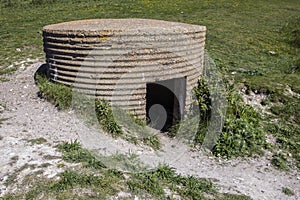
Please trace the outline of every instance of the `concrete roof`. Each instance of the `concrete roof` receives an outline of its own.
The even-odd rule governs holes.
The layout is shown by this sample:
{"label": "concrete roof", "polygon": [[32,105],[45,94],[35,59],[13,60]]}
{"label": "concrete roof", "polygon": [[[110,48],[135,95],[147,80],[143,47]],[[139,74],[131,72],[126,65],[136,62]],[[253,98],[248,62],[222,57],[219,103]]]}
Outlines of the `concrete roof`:
{"label": "concrete roof", "polygon": [[130,18],[128,19],[94,19],[66,22],[45,26],[43,29],[44,31],[56,33],[62,33],[66,32],[70,33],[85,32],[94,32],[103,31],[120,32],[134,30],[142,31],[146,29],[155,28],[159,29],[163,32],[168,32],[168,30],[172,32],[179,33],[192,32],[205,31],[206,27],[204,26],[194,25],[176,22],[171,22],[159,20]]}

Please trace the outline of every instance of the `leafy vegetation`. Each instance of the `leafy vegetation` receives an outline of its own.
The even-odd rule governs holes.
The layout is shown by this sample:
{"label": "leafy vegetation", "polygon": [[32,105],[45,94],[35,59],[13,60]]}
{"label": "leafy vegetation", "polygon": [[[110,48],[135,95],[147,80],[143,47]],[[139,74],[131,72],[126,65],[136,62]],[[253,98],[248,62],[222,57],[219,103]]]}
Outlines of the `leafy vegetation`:
{"label": "leafy vegetation", "polygon": [[0,82],[4,82],[10,80],[6,78],[5,75],[9,75],[14,73],[17,69],[17,67],[2,67],[2,69],[0,65]]}
{"label": "leafy vegetation", "polygon": [[95,104],[96,114],[99,122],[102,127],[105,127],[103,128],[114,136],[119,136],[123,134],[123,132],[121,128],[117,123],[114,118],[114,116],[110,106],[109,103],[103,100],[97,100],[99,99],[95,100]]}
{"label": "leafy vegetation", "polygon": [[197,107],[198,105],[199,111],[199,122],[197,134],[195,140],[196,143],[202,143],[205,137],[208,130],[207,128],[211,115],[212,104],[211,99],[211,93],[208,87],[208,85],[204,77],[201,77],[198,81],[198,86],[194,89],[195,99],[195,103]]}
{"label": "leafy vegetation", "polygon": [[7,67],[5,68],[0,68],[0,76],[3,75],[7,74],[11,74],[15,72],[17,69],[16,67]]}
{"label": "leafy vegetation", "polygon": [[290,189],[286,187],[283,187],[282,190],[282,192],[288,196],[293,196],[294,194],[294,192]]}
{"label": "leafy vegetation", "polygon": [[72,103],[72,88],[66,86],[61,84],[54,84],[44,77],[38,76],[38,85],[40,92],[40,96],[45,99],[52,103],[61,109],[67,109],[71,107]]}
{"label": "leafy vegetation", "polygon": [[[70,143],[64,142],[57,147],[63,154],[63,159],[68,162],[81,164],[74,169],[68,169],[59,175],[59,179],[48,179],[34,175],[25,179],[23,185],[27,189],[20,192],[10,193],[4,196],[3,199],[67,199],[110,199],[111,197],[118,196],[119,191],[129,195],[128,198],[133,198],[137,196],[143,199],[172,199],[179,196],[183,199],[217,199],[248,200],[252,198],[244,195],[224,194],[218,192],[216,187],[207,179],[179,175],[175,173],[174,169],[165,165],[161,165],[152,171],[148,171],[137,173],[127,173],[121,172],[115,169],[111,169],[105,168],[100,165],[101,161],[97,159],[87,150],[83,148],[76,140]],[[117,159],[124,159],[124,156],[116,155]],[[99,159],[106,159],[104,157]]]}
{"label": "leafy vegetation", "polygon": [[287,165],[287,155],[285,153],[279,152],[281,153],[277,153],[273,154],[271,162],[273,166],[274,166],[279,169],[283,170],[287,170],[289,169]]}
{"label": "leafy vegetation", "polygon": [[40,144],[46,143],[47,141],[45,138],[41,137],[37,138],[28,140],[29,143],[31,143],[31,145]]}
{"label": "leafy vegetation", "polygon": [[8,120],[10,118],[0,118],[0,128],[1,126],[2,125],[4,121]]}
{"label": "leafy vegetation", "polygon": [[[280,110],[277,115],[268,115],[264,116],[255,111],[253,107],[244,103],[241,95],[236,92],[237,90],[233,84],[227,84],[227,100],[228,104],[224,127],[216,144],[212,150],[215,155],[229,158],[239,156],[250,156],[256,154],[263,154],[264,150],[271,150],[273,154],[271,162],[277,169],[288,170],[294,166],[298,167],[300,169],[300,132],[298,112],[295,116],[293,113],[299,106],[294,104],[287,104],[291,101],[285,101],[286,106],[277,106],[282,109],[289,107],[290,112],[285,112],[284,110]],[[197,88],[195,88],[196,99],[196,103],[202,111],[200,118],[200,123],[195,142],[202,142],[206,135],[209,118],[211,115],[211,97],[206,83],[201,79]],[[270,134],[276,139],[275,144],[268,144],[266,141],[266,134]],[[277,98],[277,102],[282,102],[289,97],[281,95]],[[275,103],[274,96],[270,95],[269,97],[273,103]],[[277,123],[271,122],[277,119]],[[270,110],[275,109],[272,106]]]}
{"label": "leafy vegetation", "polygon": [[93,167],[94,168],[98,169],[105,168],[105,166],[99,161],[87,150],[82,148],[78,141],[76,140],[73,142],[69,143],[65,142],[58,146],[58,148],[62,151],[64,160],[73,163],[81,163],[85,166]]}
{"label": "leafy vegetation", "polygon": [[[145,193],[149,194],[153,196],[157,199],[165,198],[165,194],[164,189],[166,188],[171,189],[172,193],[177,194],[186,199],[205,199],[205,194],[210,194],[214,195],[216,193],[216,189],[215,189],[210,181],[203,179],[199,179],[191,176],[187,177],[180,176],[176,175],[173,169],[169,167],[165,166],[160,166],[154,171],[136,174],[133,175],[133,179],[127,182],[130,190],[135,194],[140,194]],[[172,186],[169,188],[167,187]]]}
{"label": "leafy vegetation", "polygon": [[[250,156],[254,154],[262,154],[266,144],[262,123],[261,124],[262,118],[251,106],[245,104],[240,95],[236,92],[236,88],[231,84],[227,84],[227,89],[226,93],[227,101],[222,103],[227,103],[227,111],[224,125],[220,133],[216,135],[215,142],[212,147],[212,151],[214,155],[228,158],[240,156]],[[184,134],[191,132],[197,127],[198,127],[195,138],[193,140],[195,144],[203,144],[206,137],[209,137],[208,128],[211,122],[212,108],[212,94],[208,87],[205,77],[200,77],[197,88],[194,88],[195,98],[195,102],[193,106],[197,106],[199,111],[198,124],[191,122],[195,119],[188,119],[177,125],[171,129],[169,134],[172,136],[176,136],[176,132],[178,132],[178,127],[185,129]]]}
{"label": "leafy vegetation", "polygon": [[213,150],[214,154],[223,156],[228,157],[237,156],[252,155],[256,153],[262,153],[264,148],[265,143],[265,137],[262,126],[261,122],[261,118],[259,114],[250,106],[245,104],[239,95],[237,94],[235,89],[231,86],[230,90],[227,97],[228,103],[229,103],[227,113],[226,120],[219,140]]}
{"label": "leafy vegetation", "polygon": [[277,168],[286,170],[289,169],[289,166],[297,166],[299,170],[300,168],[300,149],[299,151],[300,143],[300,130],[298,126],[294,124],[287,125],[280,123],[268,123],[267,127],[266,125],[266,130],[276,138],[275,145],[274,143],[273,151],[275,152],[272,159],[272,164],[277,167]]}

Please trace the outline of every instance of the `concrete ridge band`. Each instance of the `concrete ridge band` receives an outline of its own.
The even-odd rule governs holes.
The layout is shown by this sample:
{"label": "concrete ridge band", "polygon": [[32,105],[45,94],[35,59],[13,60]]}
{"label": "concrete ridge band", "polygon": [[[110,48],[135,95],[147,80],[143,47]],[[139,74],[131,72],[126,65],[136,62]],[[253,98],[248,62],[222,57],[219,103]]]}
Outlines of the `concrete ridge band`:
{"label": "concrete ridge band", "polygon": [[[112,101],[124,109],[134,113],[141,118],[145,118],[147,101],[146,96],[148,83],[157,83],[162,81],[173,80],[181,78],[186,83],[184,98],[180,102],[179,106],[187,112],[192,101],[192,91],[193,87],[197,86],[197,80],[203,72],[205,37],[206,28],[203,26],[157,20],[139,19],[94,19],[69,22],[45,26],[43,29],[44,45],[44,50],[46,54],[46,62],[49,67],[50,77],[52,81],[75,87],[85,94],[101,99]],[[176,90],[174,85],[173,89]]]}

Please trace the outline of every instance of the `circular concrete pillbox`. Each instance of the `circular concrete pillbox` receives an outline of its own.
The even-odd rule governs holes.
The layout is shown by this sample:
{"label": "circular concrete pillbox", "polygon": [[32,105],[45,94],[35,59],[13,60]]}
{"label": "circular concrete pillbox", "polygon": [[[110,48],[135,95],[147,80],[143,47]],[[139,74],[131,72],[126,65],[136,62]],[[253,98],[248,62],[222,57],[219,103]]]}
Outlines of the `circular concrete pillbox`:
{"label": "circular concrete pillbox", "polygon": [[[206,28],[202,26],[156,20],[140,19],[93,19],[91,20],[74,21],[45,26],[43,30],[44,44],[44,50],[46,54],[46,61],[49,67],[50,77],[52,81],[75,87],[84,93],[109,101],[143,118],[145,117],[150,106],[154,104],[171,105],[169,109],[177,110],[180,119],[188,109],[191,103],[192,88],[197,85],[197,81],[203,70],[205,36]],[[168,97],[172,92],[174,97]]]}

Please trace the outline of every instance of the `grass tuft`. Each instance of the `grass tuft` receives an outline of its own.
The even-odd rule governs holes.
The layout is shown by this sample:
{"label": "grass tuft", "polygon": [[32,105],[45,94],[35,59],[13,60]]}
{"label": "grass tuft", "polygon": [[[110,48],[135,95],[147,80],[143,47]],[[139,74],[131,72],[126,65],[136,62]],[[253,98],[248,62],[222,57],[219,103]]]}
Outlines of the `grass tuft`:
{"label": "grass tuft", "polygon": [[[188,176],[184,176],[176,174],[174,169],[165,165],[161,165],[151,171],[142,171],[138,173],[124,173],[115,169],[111,169],[100,167],[93,162],[96,158],[86,149],[82,148],[78,141],[74,141],[70,143],[65,142],[57,147],[62,151],[64,161],[72,163],[78,163],[82,164],[74,169],[68,169],[59,175],[58,178],[49,179],[39,176],[40,172],[26,177],[23,184],[25,188],[20,192],[6,194],[2,199],[94,199],[109,199],[116,198],[118,193],[122,192],[130,194],[129,198],[133,198],[137,196],[143,199],[169,199],[178,198],[190,200],[195,199],[218,199],[247,200],[252,198],[243,195],[225,194],[219,193],[210,180]],[[131,167],[135,168],[142,165],[136,159],[134,155],[129,156],[118,154],[113,158],[119,161],[126,161],[131,160]],[[18,173],[13,173],[7,184],[13,184]],[[106,158],[109,160],[112,158]]]}
{"label": "grass tuft", "polygon": [[41,137],[39,138],[28,140],[29,143],[31,143],[31,145],[38,144],[36,145],[42,144],[47,142],[47,140],[45,138]]}
{"label": "grass tuft", "polygon": [[38,76],[37,79],[41,97],[45,99],[61,109],[68,109],[71,107],[72,103],[72,88],[66,86],[58,83],[59,84],[54,84],[51,82],[45,77]]}
{"label": "grass tuft", "polygon": [[282,192],[288,196],[293,196],[294,194],[294,192],[290,189],[286,187],[283,187],[282,190]]}
{"label": "grass tuft", "polygon": [[80,143],[76,140],[75,140],[70,143],[66,142],[65,142],[59,145],[58,147],[63,154],[63,160],[73,163],[83,163],[84,166],[99,169],[105,168],[105,165],[102,163],[91,154],[90,151],[87,150],[82,148]]}
{"label": "grass tuft", "polygon": [[104,129],[106,131],[111,134],[113,135],[111,136],[117,137],[123,135],[123,132],[121,128],[117,123],[114,118],[114,116],[111,108],[108,102],[101,100],[96,99],[95,101],[95,105],[96,113],[98,121],[100,124]]}

